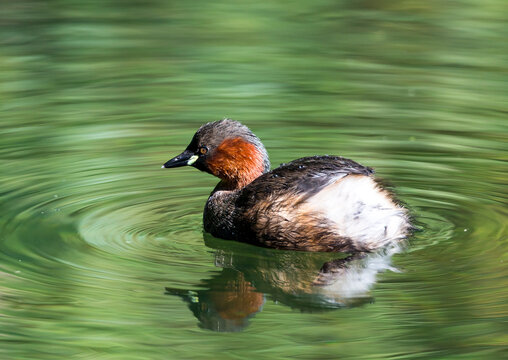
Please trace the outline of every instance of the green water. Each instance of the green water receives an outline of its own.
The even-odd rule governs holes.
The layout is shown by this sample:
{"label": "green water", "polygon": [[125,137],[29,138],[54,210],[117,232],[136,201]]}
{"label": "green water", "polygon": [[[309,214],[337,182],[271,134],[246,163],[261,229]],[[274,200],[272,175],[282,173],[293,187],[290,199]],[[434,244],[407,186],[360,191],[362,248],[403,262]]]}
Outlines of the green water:
{"label": "green water", "polygon": [[[211,1],[40,1],[16,0],[0,4],[0,359],[336,359],[341,358],[452,359],[502,359],[508,352],[507,120],[508,70],[508,8],[503,0],[469,1],[283,1],[259,2]],[[346,261],[334,279],[336,287],[312,286],[322,264],[342,255],[297,253],[269,250],[217,239],[202,233],[203,204],[217,180],[194,169],[160,170],[161,164],[184,149],[199,124],[227,116],[244,122],[263,140],[274,165],[307,155],[335,153],[374,167],[411,209],[422,231],[411,238],[405,251]]]}

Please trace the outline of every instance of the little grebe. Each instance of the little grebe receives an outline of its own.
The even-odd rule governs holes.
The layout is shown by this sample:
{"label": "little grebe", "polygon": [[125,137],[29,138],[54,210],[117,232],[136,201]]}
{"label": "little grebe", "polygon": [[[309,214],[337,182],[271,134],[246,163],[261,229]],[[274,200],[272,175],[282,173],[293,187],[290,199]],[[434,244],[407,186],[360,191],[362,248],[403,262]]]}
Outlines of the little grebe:
{"label": "little grebe", "polygon": [[373,177],[373,170],[346,158],[335,156],[315,156],[298,159],[270,171],[270,164],[266,150],[260,140],[244,125],[230,118],[206,124],[200,127],[183,153],[166,162],[162,167],[171,168],[189,165],[219,177],[221,180],[212,192],[206,203],[203,216],[204,230],[217,237],[241,241],[272,248],[309,251],[336,251],[341,252],[370,251],[398,242],[406,237],[411,227],[407,210],[396,202],[391,194],[377,184]]}

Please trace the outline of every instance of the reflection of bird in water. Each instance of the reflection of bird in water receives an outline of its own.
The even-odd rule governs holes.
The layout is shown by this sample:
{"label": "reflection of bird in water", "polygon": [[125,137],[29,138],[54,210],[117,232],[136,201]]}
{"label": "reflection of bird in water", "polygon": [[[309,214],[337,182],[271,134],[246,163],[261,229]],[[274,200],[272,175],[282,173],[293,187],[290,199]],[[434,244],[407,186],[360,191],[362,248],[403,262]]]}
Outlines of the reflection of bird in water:
{"label": "reflection of bird in water", "polygon": [[240,331],[248,325],[248,319],[260,310],[264,302],[264,295],[256,290],[249,281],[247,281],[242,273],[232,269],[223,269],[219,274],[209,279],[205,280],[200,284],[205,290],[191,291],[166,288],[168,294],[180,296],[186,302],[193,313],[199,319],[201,327],[216,331],[223,332]]}
{"label": "reflection of bird in water", "polygon": [[391,257],[398,249],[386,249],[382,253],[358,254],[348,257],[336,258],[341,254],[297,252],[266,249],[239,243],[232,243],[205,235],[205,245],[215,249],[215,264],[223,270],[198,284],[201,289],[196,291],[166,288],[167,294],[176,295],[184,299],[200,323],[201,327],[217,331],[240,331],[248,325],[248,320],[261,310],[265,300],[263,293],[277,302],[305,312],[323,311],[341,308],[359,306],[372,301],[369,295],[369,291],[376,281],[377,273],[389,269],[394,270],[390,265]]}

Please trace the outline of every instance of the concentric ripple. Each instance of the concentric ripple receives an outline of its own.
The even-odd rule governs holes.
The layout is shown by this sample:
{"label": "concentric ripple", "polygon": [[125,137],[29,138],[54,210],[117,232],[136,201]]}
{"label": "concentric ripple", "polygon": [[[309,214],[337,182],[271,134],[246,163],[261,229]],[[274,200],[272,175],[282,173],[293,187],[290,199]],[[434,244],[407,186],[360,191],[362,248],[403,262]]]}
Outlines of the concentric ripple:
{"label": "concentric ripple", "polygon": [[[202,234],[202,207],[215,180],[192,169],[160,170],[156,161],[165,161],[165,151],[154,149],[119,166],[116,159],[100,157],[95,160],[59,157],[57,170],[32,167],[38,171],[30,176],[8,166],[2,166],[18,181],[6,183],[2,200],[1,285],[4,335],[12,339],[24,340],[49,335],[55,340],[60,327],[79,338],[82,331],[111,333],[112,329],[129,324],[140,329],[126,334],[118,333],[113,340],[126,346],[152,326],[160,329],[151,336],[158,342],[164,342],[163,323],[171,330],[177,323],[187,328],[195,326],[191,318],[194,313],[201,327],[224,331],[240,331],[256,321],[261,311],[276,319],[280,306],[313,312],[361,306],[375,309],[378,302],[380,316],[396,316],[388,305],[399,307],[407,319],[414,318],[416,309],[436,301],[440,304],[436,310],[446,314],[456,303],[468,304],[468,315],[460,313],[474,323],[477,318],[490,321],[502,313],[506,270],[502,254],[506,254],[506,214],[500,189],[495,181],[487,182],[469,169],[471,163],[487,166],[480,173],[494,175],[500,172],[499,164],[491,161],[424,158],[420,152],[410,161],[412,144],[384,142],[392,149],[391,161],[361,149],[355,157],[377,168],[379,176],[393,181],[397,197],[409,206],[419,229],[409,240],[406,249],[393,257],[374,257],[349,263],[338,260],[338,268],[329,274],[317,274],[324,262],[334,261],[334,256],[306,255],[260,249],[231,242],[215,243]],[[234,309],[225,310],[225,304],[241,295],[250,301],[245,320],[231,323],[224,311],[242,312],[237,302]],[[207,314],[197,311],[192,301],[211,310]],[[37,162],[36,158],[23,161],[27,169]],[[433,316],[431,310],[420,310],[421,317]],[[104,340],[91,341],[99,348],[105,346]],[[322,134],[325,140],[340,134]],[[328,282],[313,288],[315,281]],[[475,291],[470,285],[481,280]],[[189,311],[179,298],[189,302]],[[20,327],[40,330],[18,331]],[[365,149],[375,145],[366,142]],[[43,326],[49,318],[49,328]],[[317,147],[310,152],[321,152]]]}

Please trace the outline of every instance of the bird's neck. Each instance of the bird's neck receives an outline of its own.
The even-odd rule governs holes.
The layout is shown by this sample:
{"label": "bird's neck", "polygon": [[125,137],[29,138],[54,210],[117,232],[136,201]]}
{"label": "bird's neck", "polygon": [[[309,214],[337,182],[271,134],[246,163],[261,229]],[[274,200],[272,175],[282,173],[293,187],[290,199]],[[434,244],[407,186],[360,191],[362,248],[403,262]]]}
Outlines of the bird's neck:
{"label": "bird's neck", "polygon": [[209,168],[212,174],[222,179],[215,190],[237,190],[242,188],[249,184],[268,170],[269,164],[266,153],[263,149],[259,149],[253,144],[239,137],[238,138],[228,139],[222,142],[214,155],[208,163]]}

